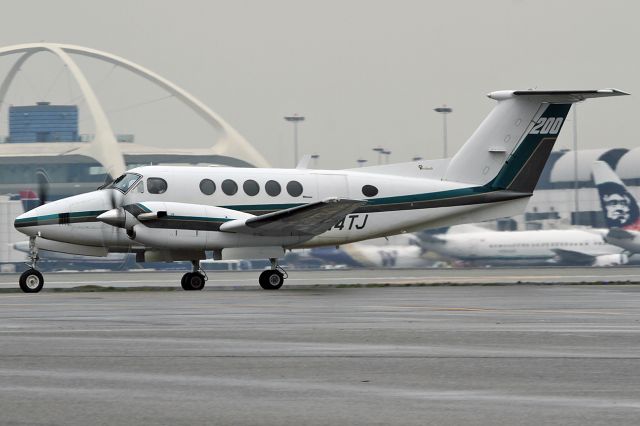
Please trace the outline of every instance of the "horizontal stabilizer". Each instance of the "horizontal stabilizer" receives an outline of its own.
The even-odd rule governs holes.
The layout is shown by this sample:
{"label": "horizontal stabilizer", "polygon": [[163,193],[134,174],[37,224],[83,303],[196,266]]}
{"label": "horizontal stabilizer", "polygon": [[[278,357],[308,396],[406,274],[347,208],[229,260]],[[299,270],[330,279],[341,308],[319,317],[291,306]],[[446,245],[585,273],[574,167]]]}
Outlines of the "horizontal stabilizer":
{"label": "horizontal stabilizer", "polygon": [[488,94],[489,98],[497,100],[507,99],[511,97],[535,97],[542,100],[547,100],[551,102],[579,102],[591,98],[619,96],[629,95],[629,93],[611,88],[605,89],[579,90],[514,90],[498,91]]}
{"label": "horizontal stabilizer", "polygon": [[325,232],[347,215],[366,203],[367,201],[333,198],[329,198],[322,201],[295,207],[259,216],[234,220],[220,225],[220,231],[242,233],[255,235],[276,236],[318,235]]}

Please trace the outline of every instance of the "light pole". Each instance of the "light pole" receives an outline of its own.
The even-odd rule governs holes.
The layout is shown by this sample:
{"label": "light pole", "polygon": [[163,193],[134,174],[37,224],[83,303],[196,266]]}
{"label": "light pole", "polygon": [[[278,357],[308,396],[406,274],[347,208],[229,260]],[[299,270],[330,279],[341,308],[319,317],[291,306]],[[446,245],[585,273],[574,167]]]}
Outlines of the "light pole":
{"label": "light pole", "polygon": [[378,153],[378,165],[382,164],[381,163],[381,157],[384,152],[385,152],[384,148],[378,147],[377,148],[373,148],[373,152],[374,151]]}
{"label": "light pole", "polygon": [[416,162],[417,161],[423,160],[423,157],[419,156],[416,156],[412,158],[412,161]]}
{"label": "light pole", "polygon": [[579,204],[579,193],[578,170],[578,147],[577,124],[577,104],[573,104],[573,146],[574,156],[573,160],[574,164],[574,204],[576,224],[580,225],[579,212],[580,207]]}
{"label": "light pole", "polygon": [[452,108],[448,107],[445,105],[441,106],[443,107],[438,107],[433,110],[435,111],[442,114],[443,118],[443,148],[444,158],[447,158],[448,153],[447,146],[447,114],[451,113],[452,112]]}
{"label": "light pole", "polygon": [[383,150],[382,153],[383,154],[385,155],[385,164],[389,164],[389,160],[391,152],[390,150]]}
{"label": "light pole", "polygon": [[367,162],[367,160],[366,159],[362,159],[360,158],[356,160],[358,164],[359,167],[363,167],[365,165],[363,164]]}
{"label": "light pole", "polygon": [[285,116],[284,118],[285,120],[293,123],[294,131],[294,162],[293,167],[296,168],[298,161],[298,123],[304,121],[306,117],[295,114],[291,116]]}

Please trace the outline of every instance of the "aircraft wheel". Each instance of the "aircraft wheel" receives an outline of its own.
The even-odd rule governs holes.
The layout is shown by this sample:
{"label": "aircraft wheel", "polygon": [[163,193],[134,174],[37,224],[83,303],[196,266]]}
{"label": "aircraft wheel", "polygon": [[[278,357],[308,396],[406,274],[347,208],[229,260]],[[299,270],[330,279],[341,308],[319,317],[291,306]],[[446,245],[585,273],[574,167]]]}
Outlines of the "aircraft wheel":
{"label": "aircraft wheel", "polygon": [[188,273],[184,274],[181,280],[181,284],[183,289],[188,291],[191,290],[203,290],[206,281],[204,275],[198,272],[193,273]]}
{"label": "aircraft wheel", "polygon": [[26,293],[37,293],[42,289],[44,284],[44,280],[42,274],[38,271],[32,268],[23,273],[20,277],[19,281],[19,285],[22,291]]}
{"label": "aircraft wheel", "polygon": [[181,281],[181,286],[183,289],[184,290],[190,290],[186,285],[186,281],[190,274],[192,273],[186,273],[182,276]]}
{"label": "aircraft wheel", "polygon": [[284,280],[284,276],[280,271],[276,270],[265,270],[260,274],[259,279],[259,283],[262,288],[266,290],[276,290],[282,287]]}

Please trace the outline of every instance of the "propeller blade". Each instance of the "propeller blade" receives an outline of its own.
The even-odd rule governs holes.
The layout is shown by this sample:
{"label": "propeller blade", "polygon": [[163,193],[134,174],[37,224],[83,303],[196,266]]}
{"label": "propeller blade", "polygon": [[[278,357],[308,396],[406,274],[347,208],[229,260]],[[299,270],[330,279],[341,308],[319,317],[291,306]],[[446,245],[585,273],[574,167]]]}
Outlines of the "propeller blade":
{"label": "propeller blade", "polygon": [[36,171],[36,179],[38,186],[38,195],[40,202],[40,206],[45,204],[47,202],[49,190],[49,182],[50,184],[49,178],[45,170],[40,169]]}
{"label": "propeller blade", "polygon": [[115,189],[111,189],[109,192],[109,197],[111,205],[111,209],[115,209],[120,207],[117,202],[116,196],[117,197],[116,191]]}

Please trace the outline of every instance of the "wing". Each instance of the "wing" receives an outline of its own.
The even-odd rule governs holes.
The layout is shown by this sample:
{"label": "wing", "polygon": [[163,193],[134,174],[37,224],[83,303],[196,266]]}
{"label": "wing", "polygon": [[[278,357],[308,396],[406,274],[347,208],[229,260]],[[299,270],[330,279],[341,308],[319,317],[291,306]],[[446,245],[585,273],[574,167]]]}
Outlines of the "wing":
{"label": "wing", "polygon": [[595,256],[580,252],[571,250],[559,249],[557,248],[552,250],[558,257],[567,262],[579,264],[590,265],[594,262],[596,258]]}
{"label": "wing", "polygon": [[325,232],[345,216],[366,203],[366,201],[334,198],[329,198],[322,201],[312,203],[259,216],[234,220],[220,225],[220,231],[270,236],[314,236]]}

